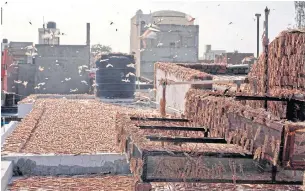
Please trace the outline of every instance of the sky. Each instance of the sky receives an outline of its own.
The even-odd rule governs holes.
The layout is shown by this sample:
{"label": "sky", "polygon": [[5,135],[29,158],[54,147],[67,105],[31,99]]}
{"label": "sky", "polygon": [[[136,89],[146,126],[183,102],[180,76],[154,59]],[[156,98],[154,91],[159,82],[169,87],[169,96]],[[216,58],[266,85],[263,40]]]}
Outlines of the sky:
{"label": "sky", "polygon": [[[223,2],[209,1],[154,1],[144,0],[140,1],[134,0],[76,0],[78,1],[67,0],[1,0],[1,7],[3,7],[3,24],[0,31],[2,38],[6,38],[10,41],[25,41],[38,43],[38,28],[42,28],[43,21],[55,21],[59,29],[67,35],[61,37],[61,44],[85,44],[86,40],[86,23],[91,22],[91,44],[99,43],[105,45],[109,45],[117,52],[124,52],[129,53],[130,41],[130,20],[135,14],[137,10],[141,9],[145,15],[146,13],[162,10],[172,10],[184,12],[196,18],[195,24],[199,26],[199,57],[203,55],[205,44],[212,44],[212,50],[219,50],[246,52],[256,53],[256,28],[255,13],[259,13],[262,15],[260,21],[260,37],[263,31],[264,10],[266,6],[270,9],[269,24],[269,39],[272,40],[283,30],[287,29],[289,24],[294,25],[295,10],[293,1],[227,1]],[[231,21],[234,24],[228,25]],[[115,22],[111,26],[110,22]]]}

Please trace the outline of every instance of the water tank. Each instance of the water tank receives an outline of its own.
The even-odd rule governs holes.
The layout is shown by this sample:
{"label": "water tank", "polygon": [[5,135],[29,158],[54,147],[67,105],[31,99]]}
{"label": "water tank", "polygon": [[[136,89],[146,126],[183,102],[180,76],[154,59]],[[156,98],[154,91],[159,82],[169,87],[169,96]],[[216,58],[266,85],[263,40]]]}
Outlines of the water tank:
{"label": "water tank", "polygon": [[97,86],[96,89],[96,97],[110,99],[133,99],[136,88],[136,79],[135,75],[136,71],[135,67],[130,67],[130,64],[134,64],[135,60],[133,55],[119,54],[108,54],[106,55],[102,55],[101,58],[96,61],[96,68],[98,69],[95,77]]}
{"label": "water tank", "polygon": [[205,45],[205,53],[209,53],[211,50],[211,45]]}
{"label": "water tank", "polygon": [[51,21],[47,23],[47,28],[52,28],[56,29],[56,23]]}

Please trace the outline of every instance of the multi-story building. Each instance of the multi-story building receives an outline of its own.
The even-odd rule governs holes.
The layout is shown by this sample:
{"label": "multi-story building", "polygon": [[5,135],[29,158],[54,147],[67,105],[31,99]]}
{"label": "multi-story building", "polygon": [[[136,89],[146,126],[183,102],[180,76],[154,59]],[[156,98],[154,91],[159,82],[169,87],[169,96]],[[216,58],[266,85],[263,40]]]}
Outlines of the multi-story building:
{"label": "multi-story building", "polygon": [[214,61],[217,55],[220,55],[227,52],[224,50],[213,50],[211,49],[211,45],[205,45],[205,51],[203,55],[203,59],[202,57],[203,60]]}
{"label": "multi-story building", "polygon": [[51,21],[47,23],[47,25],[46,29],[44,24],[43,27],[38,29],[39,37],[38,43],[41,44],[59,45],[60,43],[60,39],[59,35],[61,34],[59,29],[56,28],[56,23]]}
{"label": "multi-story building", "polygon": [[216,55],[215,59],[215,63],[219,63],[232,64],[242,64],[243,59],[249,57],[254,57],[254,53],[240,53],[237,51],[233,52],[230,52],[224,53],[220,55]]}
{"label": "multi-story building", "polygon": [[[168,62],[186,62],[190,63],[194,62],[198,62],[198,42],[199,26],[194,24],[194,19],[190,19],[190,16],[184,13],[176,11],[159,11],[148,14],[143,14],[142,10],[138,10],[135,16],[131,18],[130,50],[130,53],[134,54],[136,58],[137,76],[141,76],[149,79],[153,79],[154,71],[154,63],[159,61]],[[149,28],[150,24],[155,24],[158,28],[155,33],[156,34],[154,38],[146,39],[141,39],[140,36],[144,34]]]}

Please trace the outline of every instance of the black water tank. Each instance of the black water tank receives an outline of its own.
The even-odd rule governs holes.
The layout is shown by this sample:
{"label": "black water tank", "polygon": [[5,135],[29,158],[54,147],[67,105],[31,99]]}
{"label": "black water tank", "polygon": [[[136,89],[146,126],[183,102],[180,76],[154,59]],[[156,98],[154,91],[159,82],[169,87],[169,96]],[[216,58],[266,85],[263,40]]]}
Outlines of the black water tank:
{"label": "black water tank", "polygon": [[[100,98],[113,99],[133,99],[136,88],[136,79],[135,74],[136,70],[135,67],[129,67],[128,65],[136,63],[133,55],[119,54],[108,54],[106,55],[102,55],[100,59],[96,61],[96,67],[98,69],[95,74],[97,87],[96,88],[96,96]],[[128,80],[127,82],[124,80]]]}
{"label": "black water tank", "polygon": [[52,21],[51,21],[47,23],[47,27],[48,29],[52,28],[56,29],[56,23]]}

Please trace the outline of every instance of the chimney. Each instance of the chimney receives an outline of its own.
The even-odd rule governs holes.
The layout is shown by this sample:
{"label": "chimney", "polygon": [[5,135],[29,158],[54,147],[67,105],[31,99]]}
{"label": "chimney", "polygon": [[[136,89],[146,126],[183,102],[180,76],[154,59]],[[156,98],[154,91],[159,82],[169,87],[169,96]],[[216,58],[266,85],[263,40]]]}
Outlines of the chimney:
{"label": "chimney", "polygon": [[87,33],[86,36],[87,39],[86,44],[87,45],[90,47],[90,23],[87,23],[86,30]]}

